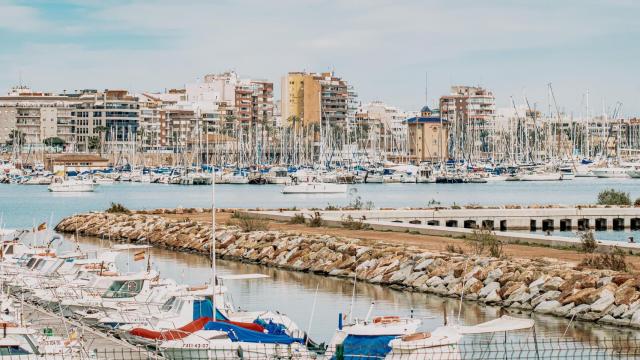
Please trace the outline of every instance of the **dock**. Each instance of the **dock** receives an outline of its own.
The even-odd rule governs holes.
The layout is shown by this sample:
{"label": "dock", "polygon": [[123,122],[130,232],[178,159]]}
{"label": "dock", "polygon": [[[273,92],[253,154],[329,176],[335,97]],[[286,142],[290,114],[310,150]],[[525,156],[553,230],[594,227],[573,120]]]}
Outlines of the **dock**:
{"label": "dock", "polygon": [[67,337],[73,332],[83,341],[86,351],[83,358],[88,358],[102,360],[131,360],[154,359],[164,359],[159,354],[152,352],[119,339],[105,332],[90,327],[77,320],[67,318],[26,302],[14,297],[17,306],[23,306],[23,318],[25,322],[31,324],[31,326],[41,332],[47,332],[57,336]]}

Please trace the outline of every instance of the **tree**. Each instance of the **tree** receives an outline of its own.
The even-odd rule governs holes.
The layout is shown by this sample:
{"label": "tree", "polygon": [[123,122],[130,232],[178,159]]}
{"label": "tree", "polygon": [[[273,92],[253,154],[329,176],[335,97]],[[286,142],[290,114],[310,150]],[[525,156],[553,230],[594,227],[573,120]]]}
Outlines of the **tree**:
{"label": "tree", "polygon": [[[100,155],[102,155],[103,147],[104,147],[105,135],[108,130],[109,129],[105,126],[98,126],[93,129],[98,132],[99,136],[97,147],[92,148],[95,149],[99,148],[100,152],[99,150]],[[91,138],[89,139],[90,143],[89,147],[91,150]]]}
{"label": "tree", "polygon": [[64,146],[65,142],[61,138],[57,137],[51,137],[46,139],[42,142],[47,146],[56,147],[60,147]]}
{"label": "tree", "polygon": [[26,134],[21,131],[17,129],[13,129],[9,134],[9,140],[7,143],[8,145],[12,145],[17,142],[17,145],[21,145],[25,143],[26,141]]}
{"label": "tree", "polygon": [[96,136],[93,136],[88,139],[88,149],[91,151],[97,150],[100,146],[100,138]]}

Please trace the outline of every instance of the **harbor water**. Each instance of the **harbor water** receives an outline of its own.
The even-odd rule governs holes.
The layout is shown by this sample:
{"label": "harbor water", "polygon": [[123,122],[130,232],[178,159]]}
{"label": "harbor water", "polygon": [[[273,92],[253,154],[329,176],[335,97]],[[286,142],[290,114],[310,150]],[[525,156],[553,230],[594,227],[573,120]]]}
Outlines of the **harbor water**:
{"label": "harbor water", "polygon": [[[324,207],[328,205],[346,205],[358,196],[364,201],[370,201],[379,207],[410,207],[427,206],[430,201],[446,205],[482,204],[486,205],[547,203],[560,204],[593,203],[600,190],[611,187],[631,193],[632,197],[640,195],[640,183],[632,180],[601,180],[582,179],[566,182],[532,183],[507,182],[484,184],[372,184],[352,185],[348,194],[327,196],[307,195],[281,195],[281,186],[220,185],[216,187],[217,207],[262,208],[297,207]],[[337,325],[338,313],[348,313],[352,306],[353,280],[328,277],[230,261],[218,261],[218,270],[223,273],[259,273],[269,275],[264,279],[226,282],[236,306],[250,310],[270,309],[283,311],[290,316],[318,342],[328,342]],[[55,223],[63,217],[76,213],[105,209],[112,202],[121,203],[132,209],[167,207],[210,207],[210,187],[146,184],[115,184],[98,187],[94,193],[72,194],[49,193],[45,186],[0,185],[0,211],[3,226],[10,228],[29,228],[44,221]],[[373,315],[412,315],[424,319],[424,328],[428,330],[443,324],[445,312],[449,321],[472,325],[501,315],[500,308],[463,302],[461,308],[459,300],[433,295],[400,291],[376,285],[357,283],[353,306],[353,317],[364,318],[373,302]],[[210,281],[210,260],[203,255],[181,253],[160,249],[152,249],[152,264],[162,275],[189,284],[200,284]],[[536,330],[539,336],[560,337],[567,331],[566,336],[575,339],[602,339],[612,337],[637,338],[640,332],[535,314]],[[122,271],[134,271],[143,268],[145,264],[134,262],[130,253],[121,258],[118,265]],[[95,248],[107,244],[97,238],[80,238],[82,248]],[[63,247],[69,249],[75,245],[66,240]]]}
{"label": "harbor water", "polygon": [[[282,185],[234,185],[224,184],[216,186],[216,205],[220,208],[324,208],[330,205],[343,206],[353,202],[358,196],[362,202],[370,202],[377,207],[417,207],[478,204],[482,205],[531,204],[552,204],[569,205],[594,203],[600,191],[611,188],[629,193],[632,199],[640,196],[640,179],[613,179],[578,178],[568,181],[540,182],[497,182],[482,184],[362,184],[350,185],[347,194],[281,194]],[[0,184],[0,223],[9,228],[23,228],[51,220],[55,223],[64,217],[77,213],[106,209],[113,201],[132,209],[149,209],[163,207],[211,207],[210,187],[132,183],[117,183],[112,185],[100,185],[93,193],[50,193],[45,186]],[[618,231],[596,232],[597,239],[625,241],[630,236],[640,240],[640,232]],[[575,233],[560,233],[566,236],[575,236]]]}

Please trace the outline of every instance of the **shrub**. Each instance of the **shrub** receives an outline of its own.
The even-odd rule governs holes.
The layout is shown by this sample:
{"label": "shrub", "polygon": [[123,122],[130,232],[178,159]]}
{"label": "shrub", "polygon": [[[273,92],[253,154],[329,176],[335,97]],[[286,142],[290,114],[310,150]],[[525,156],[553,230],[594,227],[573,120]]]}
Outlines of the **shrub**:
{"label": "shrub", "polygon": [[323,222],[321,215],[319,212],[315,212],[307,224],[310,227],[318,227],[322,226]]}
{"label": "shrub", "polygon": [[241,219],[243,216],[241,212],[236,210],[236,211],[233,212],[231,216],[232,219]]}
{"label": "shrub", "polygon": [[456,210],[462,209],[461,208],[461,207],[455,203],[451,206],[451,209]]}
{"label": "shrub", "polygon": [[473,254],[478,255],[484,254],[486,250],[490,256],[498,258],[502,258],[504,255],[503,250],[503,246],[502,242],[497,239],[495,235],[491,230],[482,228],[484,229],[475,229],[471,237],[467,242],[471,249]]}
{"label": "shrub", "polygon": [[608,189],[601,191],[598,195],[598,205],[631,205],[631,201],[629,193],[626,193],[621,191],[617,191],[614,189]]}
{"label": "shrub", "polygon": [[637,198],[634,202],[634,206],[636,207],[640,207],[640,198]]}
{"label": "shrub", "polygon": [[611,251],[606,253],[590,255],[584,258],[579,265],[585,267],[596,269],[605,269],[617,271],[627,271],[628,267],[625,256],[624,251],[616,247]]}
{"label": "shrub", "polygon": [[130,214],[131,212],[130,210],[121,204],[119,203],[115,203],[111,202],[111,206],[105,211],[108,213],[115,213]]}
{"label": "shrub", "polygon": [[340,208],[340,207],[336,205],[328,204],[325,208],[326,211],[332,211],[339,210]]}
{"label": "shrub", "polygon": [[598,246],[597,242],[592,231],[585,231],[578,234],[581,241],[581,250],[586,253],[593,253],[597,250]]}
{"label": "shrub", "polygon": [[301,213],[297,213],[290,219],[288,223],[291,224],[304,224],[306,221],[304,215]]}
{"label": "shrub", "polygon": [[447,244],[446,249],[446,251],[451,252],[449,253],[464,254],[464,250],[460,246],[456,246],[452,244]]}
{"label": "shrub", "polygon": [[241,216],[237,221],[237,225],[245,232],[259,231],[263,231],[268,229],[268,225],[266,221],[262,219],[259,219],[246,216]]}
{"label": "shrub", "polygon": [[345,228],[353,230],[364,230],[369,228],[368,224],[364,223],[362,219],[356,220],[354,220],[352,216],[348,215],[342,222],[342,226]]}

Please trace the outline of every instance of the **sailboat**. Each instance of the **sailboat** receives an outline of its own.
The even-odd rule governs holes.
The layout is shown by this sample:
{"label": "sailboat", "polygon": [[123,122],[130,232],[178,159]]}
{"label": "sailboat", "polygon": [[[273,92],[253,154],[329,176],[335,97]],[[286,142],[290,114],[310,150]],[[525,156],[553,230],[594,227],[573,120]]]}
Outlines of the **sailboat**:
{"label": "sailboat", "polygon": [[[255,313],[248,313],[248,318],[237,317],[232,321],[223,314],[219,314],[217,296],[211,296],[210,301],[211,309],[205,316],[195,320],[200,323],[186,325],[175,332],[163,333],[171,336],[162,336],[156,340],[164,339],[158,347],[166,359],[193,359],[246,358],[266,359],[295,358],[305,359],[312,357],[305,345],[307,336],[289,319],[285,315],[270,313],[266,318],[264,312],[256,319]],[[211,246],[212,276],[211,281],[213,289],[218,286],[218,279],[216,265],[216,228],[215,181],[212,181],[212,233]]]}

